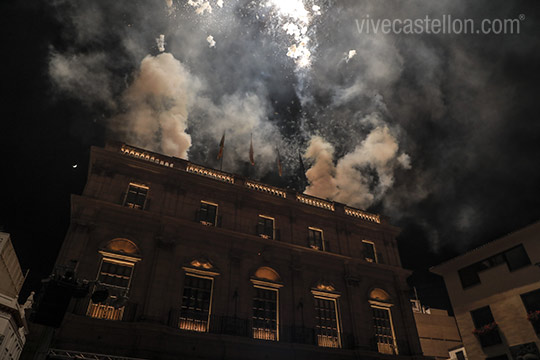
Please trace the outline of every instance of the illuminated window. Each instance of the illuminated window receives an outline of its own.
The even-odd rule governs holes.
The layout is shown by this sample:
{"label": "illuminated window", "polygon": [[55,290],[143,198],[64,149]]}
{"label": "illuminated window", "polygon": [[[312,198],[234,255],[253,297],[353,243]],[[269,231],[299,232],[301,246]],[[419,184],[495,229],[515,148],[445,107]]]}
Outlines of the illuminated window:
{"label": "illuminated window", "polygon": [[340,347],[340,340],[339,321],[337,311],[337,303],[335,298],[328,298],[320,296],[315,296],[314,299],[315,302],[316,322],[315,330],[317,338],[317,342],[319,346],[336,348]]}
{"label": "illuminated window", "polygon": [[213,284],[213,278],[194,274],[186,273],[184,287],[179,323],[179,329],[203,332],[208,331],[208,327],[211,307]]}
{"label": "illuminated window", "polygon": [[323,231],[319,229],[310,227],[308,229],[308,237],[309,245],[312,249],[321,250],[325,250],[324,246]]}
{"label": "illuminated window", "polygon": [[128,187],[128,191],[127,191],[124,202],[124,206],[137,209],[144,209],[144,207],[146,200],[149,188],[146,186],[138,184],[130,183]]}
{"label": "illuminated window", "polygon": [[274,237],[274,219],[270,217],[259,215],[258,224],[257,229],[258,235],[266,239],[273,239]]}
{"label": "illuminated window", "polygon": [[253,300],[253,336],[256,339],[271,340],[278,340],[278,289],[274,288],[264,287],[259,285],[255,285],[255,296]]}
{"label": "illuminated window", "polygon": [[366,261],[371,262],[378,262],[377,259],[375,245],[373,242],[365,240],[362,241],[363,247],[363,254]]}
{"label": "illuminated window", "polygon": [[252,322],[253,337],[256,339],[279,341],[279,288],[282,287],[279,275],[276,271],[268,267],[261,267],[255,272],[255,276],[250,280],[254,285],[253,311]]}
{"label": "illuminated window", "polygon": [[202,224],[212,226],[216,226],[216,225],[218,206],[217,204],[201,201],[200,206],[198,217],[199,220]]}
{"label": "illuminated window", "polygon": [[395,335],[392,318],[391,309],[392,306],[389,294],[384,290],[376,288],[370,292],[370,298],[369,302],[371,306],[375,339],[377,344],[377,348],[380,353],[389,354],[398,354],[398,350]]}
{"label": "illuminated window", "polygon": [[[102,252],[103,257],[98,274],[96,286],[94,288],[92,298],[87,313],[88,316],[95,318],[111,320],[121,320],[123,316],[124,310],[135,262],[141,259],[130,258],[126,256],[119,256],[115,254]],[[95,304],[92,300],[96,301]]]}

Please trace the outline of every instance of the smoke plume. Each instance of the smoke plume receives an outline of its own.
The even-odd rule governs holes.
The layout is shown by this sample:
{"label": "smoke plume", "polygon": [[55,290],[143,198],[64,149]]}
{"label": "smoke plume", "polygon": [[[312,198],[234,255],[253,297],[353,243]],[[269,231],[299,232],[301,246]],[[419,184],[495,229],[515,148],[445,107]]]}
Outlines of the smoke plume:
{"label": "smoke plume", "polygon": [[[537,40],[531,30],[533,17],[524,20],[521,35],[499,36],[359,33],[357,19],[420,19],[450,14],[454,18],[512,18],[528,9],[524,2],[445,0],[440,1],[412,0],[406,3],[391,1],[245,0],[233,1],[207,0],[139,2],[97,0],[90,2],[57,0],[51,4],[62,31],[62,40],[51,44],[48,71],[58,96],[80,100],[82,112],[102,113],[101,124],[116,139],[212,167],[222,166],[216,158],[221,136],[226,133],[222,170],[241,173],[280,186],[299,189],[302,177],[298,153],[305,154],[309,194],[388,214],[399,222],[424,218],[421,225],[440,248],[447,239],[472,240],[482,226],[503,213],[490,218],[477,208],[503,209],[511,197],[493,188],[484,188],[496,175],[484,165],[502,162],[500,168],[516,168],[515,159],[535,151],[512,152],[502,150],[509,130],[522,109],[536,104],[516,105],[527,91],[510,82],[511,69],[520,69],[522,59],[535,59]],[[249,165],[249,146],[252,133],[256,166]],[[283,177],[277,176],[276,147],[280,149]],[[522,183],[530,177],[520,176]],[[469,199],[466,207],[460,202]]]}
{"label": "smoke plume", "polygon": [[124,134],[126,141],[139,145],[145,148],[181,158],[187,158],[187,153],[191,145],[191,136],[186,133],[189,107],[193,104],[194,99],[201,86],[197,78],[191,75],[180,62],[169,53],[164,53],[156,56],[147,56],[141,61],[140,69],[131,85],[122,95],[121,102],[126,111],[112,120],[116,125],[117,130]]}

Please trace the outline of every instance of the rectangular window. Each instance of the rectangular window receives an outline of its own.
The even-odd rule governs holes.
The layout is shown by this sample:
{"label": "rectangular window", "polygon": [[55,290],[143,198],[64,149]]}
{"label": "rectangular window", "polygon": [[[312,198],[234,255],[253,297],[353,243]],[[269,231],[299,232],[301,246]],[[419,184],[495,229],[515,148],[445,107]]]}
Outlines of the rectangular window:
{"label": "rectangular window", "polygon": [[129,208],[144,209],[145,204],[149,188],[146,186],[138,184],[130,183],[128,189],[124,202],[124,206],[131,207]]}
{"label": "rectangular window", "polygon": [[472,265],[458,270],[458,274],[462,285],[463,290],[464,289],[469,287],[480,283],[480,278],[478,274],[479,270],[479,268],[478,264],[474,264]]}
{"label": "rectangular window", "polygon": [[[487,306],[471,311],[471,315],[474,325],[477,330],[483,330],[487,326],[494,323],[495,321],[489,306]],[[494,328],[493,330],[485,331],[481,333],[477,334],[477,336],[482,346],[482,347],[486,347],[502,343],[498,329]]]}
{"label": "rectangular window", "polygon": [[94,292],[101,291],[105,291],[108,296],[103,302],[97,303],[90,302],[87,315],[94,318],[113,320],[122,320],[124,309],[124,304],[129,287],[134,266],[134,263],[110,258],[103,258],[97,278],[99,285],[94,288]]}
{"label": "rectangular window", "polygon": [[374,329],[375,337],[379,353],[390,354],[398,354],[397,349],[390,310],[389,308],[371,305],[374,324]]}
{"label": "rectangular window", "polygon": [[527,316],[533,327],[536,333],[536,334],[540,334],[540,289],[521,295],[521,297],[527,312]]}
{"label": "rectangular window", "polygon": [[200,276],[191,274],[186,274],[185,279],[179,323],[179,328],[185,330],[204,332],[208,331],[208,327],[210,314],[212,296],[213,282],[213,278]]}
{"label": "rectangular window", "polygon": [[509,270],[513,271],[532,264],[522,244],[508,250],[504,254]]}
{"label": "rectangular window", "polygon": [[266,288],[255,286],[255,296],[253,300],[253,319],[252,317],[253,325],[252,327],[253,331],[253,337],[256,339],[271,340],[275,341],[279,339],[278,336],[278,289]]}
{"label": "rectangular window", "polygon": [[258,235],[266,239],[273,239],[274,237],[274,219],[270,217],[259,215],[258,221],[257,232],[258,230]]}
{"label": "rectangular window", "polygon": [[315,228],[309,227],[308,230],[308,237],[309,245],[312,249],[321,250],[325,251],[324,246],[323,231]]}
{"label": "rectangular window", "polygon": [[375,245],[373,242],[365,240],[362,241],[363,247],[363,252],[365,260],[369,262],[377,262],[376,252]]}
{"label": "rectangular window", "polygon": [[209,203],[210,202],[201,201],[200,206],[198,219],[202,224],[212,226],[216,226],[216,225],[218,206],[217,204]]}
{"label": "rectangular window", "polygon": [[463,289],[478,284],[481,282],[479,274],[480,272],[500,265],[506,263],[510,271],[516,270],[531,264],[530,260],[522,244],[495,255],[461,269],[458,272],[462,285]]}
{"label": "rectangular window", "polygon": [[465,356],[463,351],[459,351],[455,353],[456,355],[457,360],[466,360]]}
{"label": "rectangular window", "polygon": [[335,299],[328,299],[317,297],[315,297],[316,326],[315,330],[317,337],[318,346],[325,347],[331,347],[336,348],[340,347],[340,336],[337,312],[337,305]]}

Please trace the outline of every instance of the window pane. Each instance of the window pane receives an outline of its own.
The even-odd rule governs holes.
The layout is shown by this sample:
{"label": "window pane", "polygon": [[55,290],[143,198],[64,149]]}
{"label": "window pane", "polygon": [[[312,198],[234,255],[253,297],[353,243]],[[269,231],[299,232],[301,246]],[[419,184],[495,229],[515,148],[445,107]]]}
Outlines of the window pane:
{"label": "window pane", "polygon": [[273,239],[274,231],[274,220],[272,219],[261,216],[259,216],[258,225],[258,235],[265,238],[269,239]]}
{"label": "window pane", "polygon": [[509,270],[512,271],[523,267],[531,264],[530,260],[523,246],[520,245],[516,247],[505,252],[504,256],[505,255],[507,262]]}
{"label": "window pane", "polygon": [[370,262],[375,262],[376,259],[375,254],[375,248],[373,244],[368,242],[363,242],[363,250],[365,259]]}
{"label": "window pane", "polygon": [[194,331],[206,332],[208,327],[208,322],[210,307],[212,287],[213,282],[212,279],[203,278],[196,276],[186,274],[179,322],[179,326],[181,329]]}
{"label": "window pane", "polygon": [[308,229],[309,246],[314,249],[321,250],[323,250],[323,246],[322,231],[320,230],[312,229]]}
{"label": "window pane", "polygon": [[253,300],[253,318],[252,316],[253,324],[253,337],[257,339],[272,340],[277,340],[277,291],[255,287],[255,296]]}
{"label": "window pane", "polygon": [[339,340],[338,325],[337,321],[336,306],[334,300],[315,298],[316,329],[317,341],[319,346],[328,347],[340,347]]}
{"label": "window pane", "polygon": [[374,326],[375,339],[377,343],[379,352],[389,354],[397,354],[397,347],[396,347],[392,331],[392,326],[390,314],[390,309],[384,309],[372,307],[372,311]]}
{"label": "window pane", "polygon": [[471,315],[474,324],[477,329],[489,324],[490,324],[495,321],[494,320],[489,306],[487,306],[473,311],[471,311]]}
{"label": "window pane", "polygon": [[521,295],[522,300],[527,311],[528,312],[540,311],[540,289]]}
{"label": "window pane", "polygon": [[[88,308],[87,315],[91,317],[110,320],[121,320],[123,315],[125,296],[128,290],[133,269],[133,265],[120,264],[108,259],[103,259],[98,275],[99,286],[106,289],[109,295],[107,299],[103,303],[95,304],[91,301]],[[99,290],[98,286],[93,290]]]}
{"label": "window pane", "polygon": [[145,203],[148,190],[146,187],[140,186],[133,184],[129,184],[128,190],[125,201],[124,206],[141,209],[143,208]]}
{"label": "window pane", "polygon": [[216,225],[217,206],[203,202],[202,201],[200,205],[199,216],[199,221],[204,224],[207,225]]}

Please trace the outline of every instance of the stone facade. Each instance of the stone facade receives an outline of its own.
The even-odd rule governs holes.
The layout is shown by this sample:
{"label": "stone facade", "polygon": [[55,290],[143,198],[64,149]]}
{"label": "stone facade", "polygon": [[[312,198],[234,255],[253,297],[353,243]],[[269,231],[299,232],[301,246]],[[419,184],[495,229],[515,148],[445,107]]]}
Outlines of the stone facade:
{"label": "stone facade", "polygon": [[[72,299],[65,317],[51,344],[50,358],[62,352],[85,352],[146,359],[371,359],[423,359],[408,296],[406,278],[410,273],[401,267],[395,238],[399,231],[383,217],[339,204],[263,184],[235,175],[206,168],[184,161],[117,143],[110,143],[104,148],[92,148],[87,184],[81,196],[72,195],[71,223],[57,261],[57,268],[76,263],[76,278],[89,280],[94,298]],[[98,299],[100,292],[108,299]]]}
{"label": "stone facade", "polygon": [[470,359],[532,359],[539,358],[538,350],[540,343],[538,336],[540,332],[540,320],[534,321],[534,313],[540,314],[540,271],[538,265],[540,261],[540,222],[538,222],[432,268],[433,272],[443,276],[447,287],[465,348]]}

